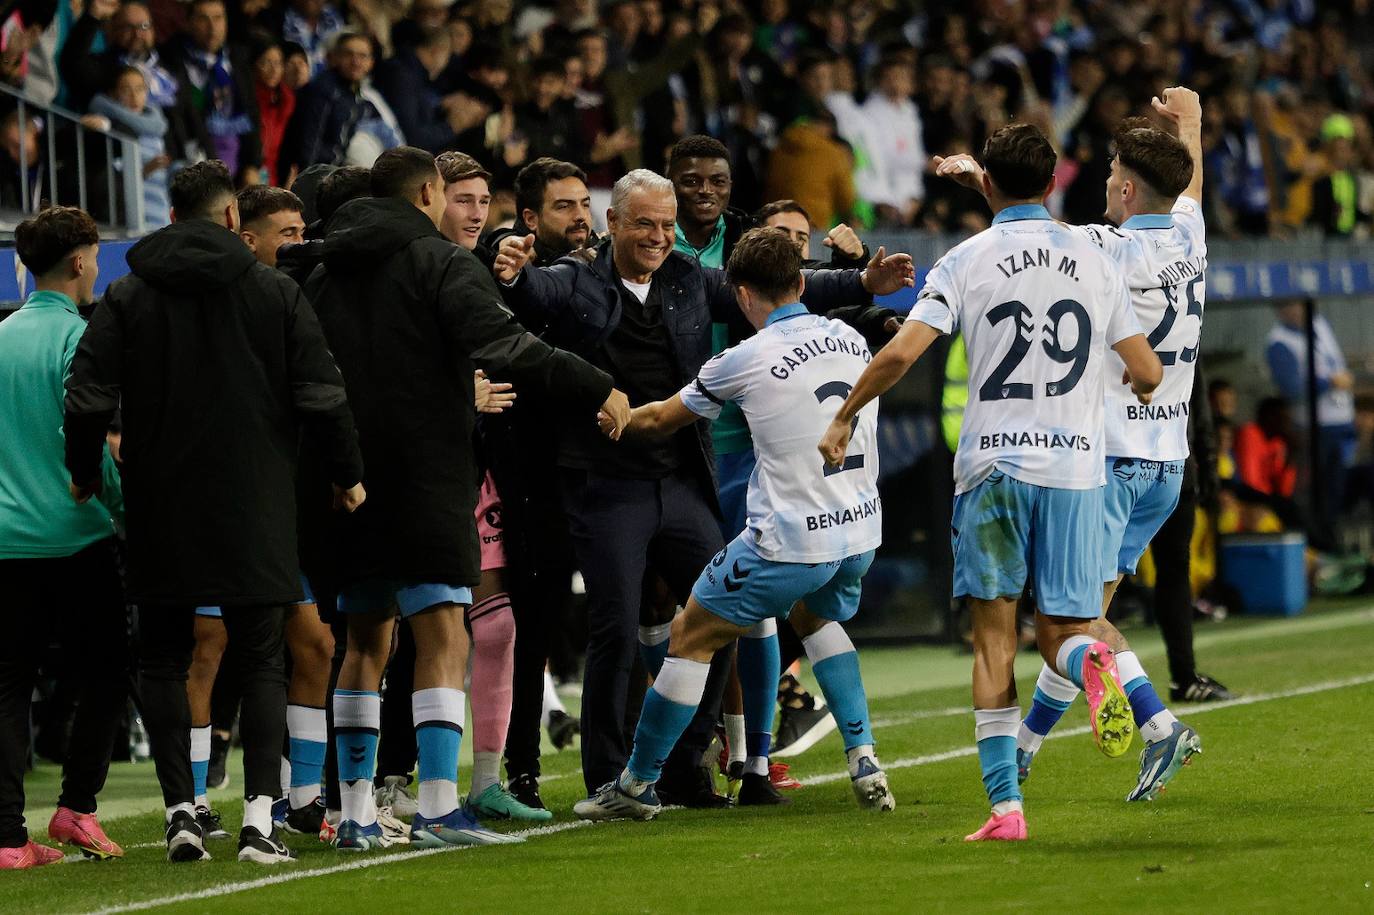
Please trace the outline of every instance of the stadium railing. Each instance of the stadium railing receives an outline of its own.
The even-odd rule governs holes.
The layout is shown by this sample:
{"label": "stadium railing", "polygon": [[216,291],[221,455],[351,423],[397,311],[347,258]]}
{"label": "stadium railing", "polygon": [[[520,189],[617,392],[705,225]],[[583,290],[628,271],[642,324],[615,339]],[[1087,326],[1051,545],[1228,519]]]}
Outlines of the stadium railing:
{"label": "stadium railing", "polygon": [[[41,105],[12,87],[0,83],[0,93],[10,97],[6,102],[15,106],[19,125],[33,124],[41,129],[38,162],[29,162],[28,143],[19,141],[16,184],[20,199],[16,201],[2,190],[8,182],[0,182],[0,225],[10,232],[20,220],[49,205],[71,205],[102,216],[102,236],[137,236],[144,233],[143,176],[138,138],[116,130],[101,130],[82,124],[80,115],[53,105]],[[92,139],[96,140],[96,152],[103,145],[103,163],[88,162]],[[92,175],[97,166],[103,166],[104,175]]]}

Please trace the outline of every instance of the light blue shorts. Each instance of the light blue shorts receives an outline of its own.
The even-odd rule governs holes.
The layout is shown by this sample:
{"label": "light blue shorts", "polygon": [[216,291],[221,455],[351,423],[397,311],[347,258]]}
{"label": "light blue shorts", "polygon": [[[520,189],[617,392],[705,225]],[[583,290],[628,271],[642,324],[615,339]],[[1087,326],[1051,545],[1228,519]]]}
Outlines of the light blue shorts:
{"label": "light blue shorts", "polygon": [[[299,601],[294,602],[294,606],[308,605],[317,603],[310,585],[306,577],[302,574],[299,579],[303,592],[303,598]],[[195,607],[195,615],[201,617],[222,619],[222,609],[217,606]]]}
{"label": "light blue shorts", "polygon": [[872,563],[874,555],[872,550],[840,560],[815,564],[776,562],[761,558],[747,541],[750,535],[744,532],[730,542],[703,571],[693,587],[692,596],[709,612],[741,627],[749,628],[766,619],[787,617],[796,601],[805,600],[808,611],[821,618],[838,622],[850,620],[858,610],[862,578]]}
{"label": "light blue shorts", "polygon": [[1040,612],[1052,616],[1091,619],[1100,615],[1103,589],[1100,571],[1103,531],[1103,488],[1080,490],[1057,489],[1025,483],[997,470],[973,489],[955,497],[953,512],[954,596],[990,600],[1000,597],[1019,598],[1029,579]]}
{"label": "light blue shorts", "polygon": [[1133,574],[1144,551],[1176,508],[1180,497],[1184,468],[1184,461],[1164,462],[1108,457],[1106,467],[1107,484],[1104,495],[1105,529],[1102,558],[1103,582],[1115,581],[1119,573]]}
{"label": "light blue shorts", "polygon": [[470,606],[473,600],[470,588],[442,583],[415,583],[391,580],[370,579],[350,586],[341,591],[338,600],[338,610],[342,613],[374,613],[389,610],[398,611],[403,619],[440,604],[449,603]]}

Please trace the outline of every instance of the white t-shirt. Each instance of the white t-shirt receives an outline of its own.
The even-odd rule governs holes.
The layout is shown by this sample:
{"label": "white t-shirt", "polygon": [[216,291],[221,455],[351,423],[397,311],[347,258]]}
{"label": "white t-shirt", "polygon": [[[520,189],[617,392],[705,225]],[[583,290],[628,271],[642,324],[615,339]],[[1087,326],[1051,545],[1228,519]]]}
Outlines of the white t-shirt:
{"label": "white t-shirt", "polygon": [[933,267],[909,317],[949,334],[958,329],[963,332],[969,363],[969,394],[955,460],[956,494],[975,488],[997,467],[1022,482],[1062,489],[1088,489],[1104,484],[1103,389],[1107,348],[1142,331],[1130,307],[1129,291],[1118,267],[1084,236],[1051,220],[1043,206],[1027,205],[1003,209],[991,227],[950,250]]}
{"label": "white t-shirt", "polygon": [[1075,229],[1100,247],[1121,267],[1129,286],[1135,315],[1164,366],[1163,381],[1154,392],[1150,405],[1141,405],[1126,385],[1119,384],[1125,365],[1115,352],[1107,353],[1105,444],[1107,456],[1164,461],[1181,461],[1189,455],[1188,416],[1198,354],[1205,294],[1206,238],[1200,203],[1180,196],[1170,213],[1133,216],[1119,228],[1095,225]]}
{"label": "white t-shirt", "polygon": [[826,466],[816,446],[872,356],[863,337],[844,323],[808,313],[799,303],[777,309],[759,333],[717,355],[703,366],[696,380],[679,393],[688,410],[712,420],[727,401],[739,404],[752,434],[757,461],[748,485],[746,534],[761,557],[776,562],[811,563],[835,561],[876,548],[881,543],[881,503],[878,493],[877,400],[860,411],[842,470]]}
{"label": "white t-shirt", "polygon": [[637,283],[621,278],[621,284],[639,300],[641,304],[645,304],[653,281],[646,283]]}

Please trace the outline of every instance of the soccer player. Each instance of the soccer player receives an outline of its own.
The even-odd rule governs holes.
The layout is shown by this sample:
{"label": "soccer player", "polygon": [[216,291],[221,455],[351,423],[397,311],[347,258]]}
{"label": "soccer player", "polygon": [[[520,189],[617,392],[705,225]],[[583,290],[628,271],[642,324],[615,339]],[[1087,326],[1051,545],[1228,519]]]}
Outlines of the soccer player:
{"label": "soccer player", "polygon": [[[1154,101],[1155,109],[1178,125],[1178,138],[1141,120],[1126,121],[1118,132],[1106,192],[1106,216],[1114,225],[1087,226],[1074,230],[1097,245],[1120,266],[1130,287],[1134,312],[1164,368],[1163,380],[1149,405],[1140,405],[1121,385],[1107,385],[1105,424],[1106,472],[1102,618],[1093,623],[1092,634],[1112,646],[1137,727],[1145,741],[1137,784],[1126,800],[1152,800],[1201,748],[1199,736],[1164,706],[1135,653],[1105,615],[1122,577],[1135,572],[1140,557],[1178,505],[1188,451],[1188,409],[1198,354],[1205,288],[1206,244],[1201,208],[1202,180],[1201,107],[1196,92],[1176,86]],[[1018,779],[1024,783],[1041,742],[1078,694],[1078,687],[1046,665],[1041,671],[1030,711],[1018,732]],[[936,174],[949,174],[968,186],[980,179],[981,170],[966,155],[941,160]],[[1124,369],[1118,358],[1108,357],[1108,378]]]}
{"label": "soccer player", "polygon": [[[939,335],[962,331],[968,352],[970,397],[955,458],[955,502],[953,512],[954,596],[970,598],[974,629],[973,693],[979,760],[993,815],[968,841],[1027,838],[1016,768],[1016,736],[1020,723],[1013,668],[1017,647],[1016,603],[1030,579],[1037,603],[1037,636],[1043,658],[1088,695],[1095,741],[1107,756],[1121,756],[1134,733],[1130,713],[1110,647],[1089,633],[1101,607],[1100,563],[1103,522],[1103,386],[1128,384],[1143,403],[1160,381],[1163,372],[1131,309],[1129,291],[1120,270],[1094,243],[1051,219],[1042,201],[1054,188],[1055,151],[1037,128],[1011,124],[996,131],[985,143],[983,188],[996,215],[992,227],[950,250],[933,268],[903,329],[873,360],[840,409],[818,447],[832,466],[845,466],[853,421],[863,406],[896,383]],[[1122,356],[1126,375],[1106,378],[1106,347]]]}
{"label": "soccer player", "polygon": [[[791,614],[834,716],[841,725],[853,788],[862,806],[886,811],[896,807],[885,776],[877,763],[857,654],[840,624],[857,612],[861,580],[881,539],[881,504],[877,493],[876,406],[855,419],[855,451],[839,470],[826,467],[803,446],[825,427],[828,400],[845,396],[871,357],[863,337],[843,323],[811,314],[799,301],[803,284],[800,254],[784,232],[759,228],[743,235],[729,259],[727,280],[756,334],[705,363],[696,378],[673,397],[636,408],[630,421],[636,435],[663,438],[702,419],[714,419],[727,401],[739,404],[752,432],[759,462],[749,484],[747,526],[701,573],[684,610],[673,622],[668,655],[645,699],[628,764],[618,777],[573,807],[583,819],[652,818],[662,809],[654,788],[668,754],[696,712],[714,652],[764,623]],[[767,781],[766,773],[744,776]]]}

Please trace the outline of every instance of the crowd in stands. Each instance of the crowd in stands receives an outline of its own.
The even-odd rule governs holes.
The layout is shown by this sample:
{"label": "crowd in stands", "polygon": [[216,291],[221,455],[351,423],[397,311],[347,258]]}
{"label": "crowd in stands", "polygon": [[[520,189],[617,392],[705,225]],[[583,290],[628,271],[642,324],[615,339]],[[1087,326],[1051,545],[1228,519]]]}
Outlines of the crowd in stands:
{"label": "crowd in stands", "polygon": [[[640,165],[661,169],[667,148],[684,135],[703,133],[722,139],[732,153],[735,206],[750,210],[782,195],[797,199],[818,223],[967,232],[987,225],[983,204],[948,182],[927,182],[929,154],[978,150],[989,131],[1015,118],[1040,125],[1060,149],[1058,208],[1073,223],[1099,219],[1114,126],[1166,84],[1198,86],[1207,112],[1208,216],[1216,236],[1368,235],[1374,210],[1374,23],[1370,0],[1149,0],[1128,4],[1051,0],[978,3],[810,0],[344,0],[18,0],[0,28],[0,78],[39,103],[55,103],[139,139],[148,225],[165,224],[168,173],[206,157],[230,163],[239,182],[283,185],[312,163],[369,165],[381,151],[406,142],[436,153],[457,148],[493,173],[494,224],[513,214],[512,179],[523,165],[543,155],[574,162],[585,170],[600,212],[615,178]],[[39,122],[20,129],[13,111],[0,127],[4,191],[17,186],[21,142],[38,149]]]}

